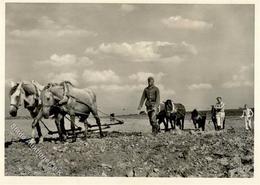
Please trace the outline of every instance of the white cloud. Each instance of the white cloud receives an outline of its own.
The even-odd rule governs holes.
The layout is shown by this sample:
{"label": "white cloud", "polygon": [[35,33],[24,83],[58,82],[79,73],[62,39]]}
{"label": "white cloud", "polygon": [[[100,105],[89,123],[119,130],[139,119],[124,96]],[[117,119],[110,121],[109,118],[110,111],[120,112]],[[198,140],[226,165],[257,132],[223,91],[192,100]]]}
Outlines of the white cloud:
{"label": "white cloud", "polygon": [[97,33],[94,32],[86,29],[79,28],[75,26],[71,25],[65,25],[57,22],[53,20],[46,16],[42,16],[44,17],[40,17],[38,21],[38,25],[33,29],[24,30],[20,29],[16,29],[9,32],[10,35],[15,37],[27,39],[30,38],[40,38],[61,37],[70,36],[68,37],[79,36],[97,36]]}
{"label": "white cloud", "polygon": [[48,60],[40,61],[37,62],[36,65],[38,64],[43,65],[51,65],[55,67],[70,66],[75,65],[88,66],[93,64],[93,61],[89,59],[90,58],[83,56],[85,57],[78,57],[74,55],[70,54],[66,54],[62,55],[52,54]]}
{"label": "white cloud", "polygon": [[176,94],[174,90],[170,88],[166,88],[165,86],[161,84],[160,84],[155,85],[159,88],[161,97],[161,101],[163,101],[167,99],[170,99]]}
{"label": "white cloud", "polygon": [[7,78],[6,80],[5,78],[5,87],[11,88],[11,82],[15,82],[15,80],[11,78]]}
{"label": "white cloud", "polygon": [[188,86],[189,91],[190,90],[205,89],[212,89],[212,85],[208,83],[200,83],[198,84],[192,84]]}
{"label": "white cloud", "polygon": [[109,69],[109,70],[98,71],[94,70],[84,70],[83,74],[82,75],[83,80],[87,82],[98,83],[105,83],[107,82],[112,83],[116,83],[120,82],[120,79],[118,75],[113,71]]}
{"label": "white cloud", "polygon": [[162,19],[162,23],[168,27],[171,28],[183,29],[194,30],[202,30],[209,29],[213,27],[213,25],[214,24],[199,20],[195,20],[184,18],[180,16],[173,16],[168,18]]}
{"label": "white cloud", "polygon": [[77,64],[82,66],[83,65],[89,66],[94,64],[94,62],[90,59],[87,57],[82,57],[78,58],[78,60],[79,64]]}
{"label": "white cloud", "polygon": [[233,75],[231,80],[226,82],[222,84],[222,87],[227,88],[232,88],[245,86],[246,87],[253,87],[254,85],[252,78],[253,74],[253,66],[241,66],[237,72],[233,74]]}
{"label": "white cloud", "polygon": [[77,78],[78,80],[78,75],[75,73],[70,72],[66,73],[51,73],[47,74],[47,79],[45,79],[51,82],[54,82],[59,83],[66,80],[66,81],[70,81],[72,84],[77,85],[79,84]]}
{"label": "white cloud", "polygon": [[161,72],[160,72],[156,74],[155,74],[148,72],[139,72],[131,75],[129,75],[129,79],[132,80],[139,82],[143,82],[147,81],[148,77],[152,76],[153,77],[155,78],[155,81],[160,81],[165,74]]}
{"label": "white cloud", "polygon": [[128,92],[139,91],[143,90],[145,86],[140,84],[138,85],[127,85],[111,84],[105,84],[101,85],[96,85],[90,86],[88,87],[94,90],[101,90],[107,92],[111,92],[115,93],[122,92]]}
{"label": "white cloud", "polygon": [[[110,93],[125,93],[123,94],[132,93],[140,93],[140,96],[146,85],[142,84],[126,84],[122,85],[118,84],[104,84],[100,85],[93,85],[88,87],[94,90],[102,91]],[[175,91],[174,90],[165,88],[164,85],[160,84],[158,84],[157,87],[159,88],[161,96],[161,101],[168,98],[172,97],[175,93]],[[139,100],[139,97],[138,98]]]}
{"label": "white cloud", "polygon": [[126,4],[122,4],[120,8],[121,10],[122,11],[128,13],[129,13],[135,10],[135,6],[134,5]]}
{"label": "white cloud", "polygon": [[170,62],[174,62],[178,63],[182,61],[186,57],[192,55],[196,55],[197,51],[194,46],[184,41],[178,44],[174,43],[157,41],[138,41],[140,42],[130,43],[125,42],[121,43],[106,43],[108,44],[102,43],[96,48],[91,47],[86,49],[85,52],[90,55],[106,57],[118,58],[135,62],[154,62],[159,61]]}

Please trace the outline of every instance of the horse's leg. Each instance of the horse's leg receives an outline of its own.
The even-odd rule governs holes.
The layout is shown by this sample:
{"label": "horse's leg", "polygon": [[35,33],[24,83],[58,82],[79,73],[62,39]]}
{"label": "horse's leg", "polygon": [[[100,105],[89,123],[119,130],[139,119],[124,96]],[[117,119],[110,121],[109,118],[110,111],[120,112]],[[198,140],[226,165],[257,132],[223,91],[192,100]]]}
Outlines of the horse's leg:
{"label": "horse's leg", "polygon": [[[160,132],[160,126],[162,122],[161,118],[158,119],[158,124],[159,130]],[[156,116],[156,120],[157,122],[157,118]]]}
{"label": "horse's leg", "polygon": [[32,123],[32,127],[31,138],[29,142],[29,144],[35,144],[36,143],[35,138],[36,125],[40,122],[39,121],[42,117],[42,112],[40,109],[40,111],[33,121]]}
{"label": "horse's leg", "polygon": [[[166,117],[166,125],[167,129],[169,125],[169,119],[170,118]],[[170,129],[169,128],[169,130],[170,130]]]}
{"label": "horse's leg", "polygon": [[104,137],[102,130],[101,125],[100,119],[98,115],[97,110],[92,110],[92,113],[94,117],[99,128],[100,136],[100,137]]}
{"label": "horse's leg", "polygon": [[214,119],[213,123],[214,123],[215,130],[217,130],[217,122],[215,118]]}
{"label": "horse's leg", "polygon": [[88,133],[88,128],[89,122],[88,124],[87,117],[84,121],[85,132],[84,133],[84,139],[87,139]]}
{"label": "horse's leg", "polygon": [[173,124],[173,119],[172,118],[168,119],[170,120],[170,122],[172,130],[176,129],[175,128]]}
{"label": "horse's leg", "polygon": [[63,115],[59,114],[56,116],[55,123],[58,130],[59,137],[60,141],[64,141],[63,132],[62,134],[61,125],[61,120],[63,119]]}
{"label": "horse's leg", "polygon": [[163,124],[164,122],[165,132],[169,131],[168,124],[167,122],[166,124],[165,118],[162,118],[162,119]]}
{"label": "horse's leg", "polygon": [[39,143],[43,143],[43,136],[41,130],[41,128],[39,122],[36,124],[36,128],[38,133],[39,139]]}
{"label": "horse's leg", "polygon": [[63,134],[64,140],[68,139],[67,138],[67,135],[65,127],[65,125],[64,116],[60,121],[60,125],[61,131]]}
{"label": "horse's leg", "polygon": [[196,131],[197,129],[197,124],[195,119],[192,119],[195,129]]}
{"label": "horse's leg", "polygon": [[185,118],[184,116],[181,120],[182,122],[182,130],[184,130],[184,124]]}
{"label": "horse's leg", "polygon": [[205,131],[206,118],[202,120],[202,131]]}
{"label": "horse's leg", "polygon": [[72,137],[73,137],[72,140],[72,142],[75,142],[76,141],[75,128],[75,114],[72,114],[70,115],[71,123]]}

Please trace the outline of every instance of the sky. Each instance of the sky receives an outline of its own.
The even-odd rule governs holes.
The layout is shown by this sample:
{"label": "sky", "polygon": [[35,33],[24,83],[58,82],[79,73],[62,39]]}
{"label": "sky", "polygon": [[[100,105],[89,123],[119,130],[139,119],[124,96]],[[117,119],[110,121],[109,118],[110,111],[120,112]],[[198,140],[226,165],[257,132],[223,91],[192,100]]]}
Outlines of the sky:
{"label": "sky", "polygon": [[[35,80],[44,85],[50,82],[60,82],[68,79],[76,86],[80,88],[92,88],[97,95],[98,108],[108,113],[114,112],[120,114],[137,113],[137,109],[143,89],[147,86],[147,77],[155,76],[155,85],[159,87],[161,94],[161,101],[168,99],[184,104],[188,110],[195,108],[202,110],[209,109],[211,105],[216,103],[216,96],[222,96],[227,108],[236,108],[241,107],[246,103],[253,107],[254,99],[254,5],[184,5],[170,4],[166,5],[138,4],[53,4],[6,3],[6,59],[5,63],[6,93],[10,87],[10,81]],[[6,108],[10,103],[6,101]]]}

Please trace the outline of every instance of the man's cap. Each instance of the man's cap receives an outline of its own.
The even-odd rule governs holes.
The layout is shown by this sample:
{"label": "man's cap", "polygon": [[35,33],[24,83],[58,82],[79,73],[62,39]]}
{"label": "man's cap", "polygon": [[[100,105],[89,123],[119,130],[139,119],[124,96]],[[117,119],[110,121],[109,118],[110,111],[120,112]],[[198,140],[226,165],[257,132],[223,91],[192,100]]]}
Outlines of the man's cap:
{"label": "man's cap", "polygon": [[154,80],[154,77],[150,76],[149,78],[148,76],[148,81],[153,80]]}

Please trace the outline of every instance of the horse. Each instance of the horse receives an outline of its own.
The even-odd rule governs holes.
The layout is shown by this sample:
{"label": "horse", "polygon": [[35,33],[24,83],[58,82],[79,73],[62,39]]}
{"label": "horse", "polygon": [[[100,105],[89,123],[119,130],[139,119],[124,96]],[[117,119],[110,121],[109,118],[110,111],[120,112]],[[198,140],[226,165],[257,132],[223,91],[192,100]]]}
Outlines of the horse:
{"label": "horse", "polygon": [[50,84],[43,89],[42,94],[42,104],[43,102],[42,114],[44,118],[48,118],[50,114],[55,114],[55,122],[58,128],[59,135],[61,140],[65,139],[64,138],[60,126],[60,122],[66,114],[70,115],[71,122],[71,126],[73,137],[73,143],[76,139],[75,130],[75,117],[79,117],[79,122],[83,122],[85,127],[84,138],[87,138],[88,130],[88,126],[89,124],[87,120],[91,112],[94,117],[99,128],[100,137],[104,137],[102,132],[100,119],[98,113],[96,99],[96,94],[90,89],[81,89],[71,86],[69,88],[69,94],[68,103],[60,105],[59,102],[63,97],[64,93],[64,87],[60,84]]}
{"label": "horse", "polygon": [[[20,83],[11,82],[11,88],[9,93],[10,99],[10,104],[9,113],[12,117],[16,117],[17,115],[18,110],[22,103],[23,102],[24,103],[24,107],[29,111],[32,118],[35,119],[39,113],[41,108],[41,102],[40,97],[43,86],[38,83],[39,82],[33,81],[31,82],[25,81],[18,82]],[[39,143],[43,143],[43,138],[39,122],[40,119],[36,122],[33,121],[32,126],[32,137],[30,141],[30,143],[35,143],[35,138],[34,140],[35,132],[35,126],[36,128],[38,133],[39,139]]]}
{"label": "horse", "polygon": [[[214,127],[215,130],[219,130],[218,126],[217,125],[217,118],[216,117],[217,111],[214,106],[213,104],[211,107],[211,119],[213,123]],[[223,127],[222,127],[224,130],[225,126],[225,119],[224,117],[223,123]]]}
{"label": "horse", "polygon": [[164,102],[160,104],[161,109],[157,115],[158,122],[159,126],[163,121],[165,127],[165,131],[169,131],[168,126],[169,121],[172,129],[175,129],[177,124],[180,128],[182,131],[184,128],[184,122],[185,118],[186,110],[184,105],[179,103],[173,103],[172,100],[169,99]]}
{"label": "horse", "polygon": [[191,118],[193,122],[195,128],[196,129],[194,130],[199,129],[201,128],[203,132],[205,130],[206,116],[207,115],[201,115],[195,108],[191,113]]}

